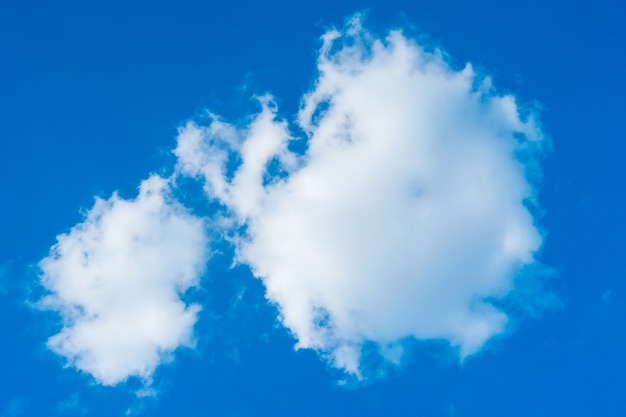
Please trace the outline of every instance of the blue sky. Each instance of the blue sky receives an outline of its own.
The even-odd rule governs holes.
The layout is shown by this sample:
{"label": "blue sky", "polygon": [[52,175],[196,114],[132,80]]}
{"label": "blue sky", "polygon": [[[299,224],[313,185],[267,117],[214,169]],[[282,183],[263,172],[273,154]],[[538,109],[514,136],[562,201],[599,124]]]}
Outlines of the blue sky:
{"label": "blue sky", "polygon": [[0,13],[1,226],[0,255],[1,367],[0,416],[65,415],[293,416],[344,415],[494,416],[625,415],[624,298],[625,209],[624,180],[624,9],[617,1],[559,3],[554,1],[505,4],[498,2],[233,2],[221,5],[187,0],[175,2],[11,2]]}

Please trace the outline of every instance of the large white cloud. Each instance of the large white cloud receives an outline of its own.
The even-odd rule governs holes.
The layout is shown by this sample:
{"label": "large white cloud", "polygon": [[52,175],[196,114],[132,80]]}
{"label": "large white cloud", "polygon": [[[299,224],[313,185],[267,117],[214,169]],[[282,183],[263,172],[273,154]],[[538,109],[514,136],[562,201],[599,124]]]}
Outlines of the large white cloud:
{"label": "large white cloud", "polygon": [[330,359],[333,365],[359,376],[361,369],[361,348],[365,342],[376,342],[389,360],[397,360],[397,342],[407,338],[448,341],[464,357],[480,350],[489,339],[503,332],[509,317],[489,301],[502,300],[515,289],[514,275],[522,268],[534,263],[543,239],[527,206],[534,203],[534,188],[527,178],[537,168],[534,159],[543,139],[531,111],[522,112],[513,96],[496,93],[487,77],[477,76],[470,64],[459,70],[452,68],[438,51],[430,52],[397,30],[380,40],[362,27],[358,15],[342,30],[325,33],[318,61],[319,75],[312,92],[304,96],[297,122],[307,135],[309,147],[303,152],[289,151],[291,136],[287,123],[278,119],[271,97],[261,98],[262,110],[247,127],[229,124],[216,117],[207,126],[191,122],[179,131],[177,154],[179,173],[204,179],[209,197],[220,201],[244,232],[236,241],[238,261],[249,265],[266,286],[268,299],[278,305],[282,322],[296,336],[298,347],[315,349]]}
{"label": "large white cloud", "polygon": [[98,199],[82,223],[72,228],[69,233],[60,235],[49,256],[40,262],[42,284],[50,293],[39,303],[43,308],[58,311],[62,316],[64,325],[61,331],[48,340],[48,346],[55,352],[67,358],[68,364],[92,375],[102,384],[114,385],[125,380],[130,376],[136,376],[149,383],[156,366],[169,359],[176,347],[193,345],[193,328],[200,305],[188,305],[179,297],[189,288],[198,285],[208,257],[208,245],[204,221],[192,215],[170,197],[168,181],[158,176],[152,176],[141,183],[139,194],[134,200],[124,200],[115,194],[107,200]]}

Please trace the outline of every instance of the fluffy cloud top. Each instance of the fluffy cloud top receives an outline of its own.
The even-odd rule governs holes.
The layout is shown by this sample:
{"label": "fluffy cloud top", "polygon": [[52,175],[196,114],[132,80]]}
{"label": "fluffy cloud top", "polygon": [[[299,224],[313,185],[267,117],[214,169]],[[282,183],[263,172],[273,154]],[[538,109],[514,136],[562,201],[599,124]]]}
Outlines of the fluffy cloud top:
{"label": "fluffy cloud top", "polygon": [[343,30],[325,33],[318,61],[319,75],[313,91],[304,96],[297,122],[308,136],[306,152],[290,152],[291,133],[269,97],[261,98],[262,110],[248,126],[238,127],[215,118],[206,126],[190,123],[180,130],[176,153],[179,173],[204,179],[208,196],[220,202],[244,232],[236,241],[238,261],[249,265],[266,286],[268,298],[279,307],[282,322],[296,336],[298,347],[315,349],[329,358],[333,365],[359,376],[361,368],[361,348],[365,342],[376,342],[389,360],[397,360],[395,347],[401,339],[446,340],[464,357],[480,350],[489,339],[503,332],[509,316],[489,301],[501,300],[515,290],[514,276],[523,267],[534,263],[543,239],[527,206],[533,202],[534,190],[526,176],[536,167],[532,159],[541,147],[542,135],[531,114],[522,115],[514,96],[496,94],[487,78],[478,77],[469,64],[460,70],[452,68],[438,51],[431,52],[394,30],[381,40],[363,28],[358,16]]}
{"label": "fluffy cloud top", "polygon": [[82,223],[72,228],[70,232],[59,236],[49,255],[40,262],[42,284],[50,293],[41,302],[41,307],[59,312],[63,319],[63,329],[48,340],[48,346],[55,352],[67,358],[69,364],[92,375],[102,384],[113,385],[123,381],[130,376],[138,376],[148,383],[155,369],[161,362],[169,360],[173,351],[180,346],[193,345],[193,329],[200,306],[186,304],[179,296],[189,288],[197,285],[204,269],[208,254],[208,244],[203,220],[193,216],[169,196],[169,187],[167,181],[157,176],[152,176],[141,184],[138,197],[132,200],[123,200],[115,194],[107,200],[98,199]]}

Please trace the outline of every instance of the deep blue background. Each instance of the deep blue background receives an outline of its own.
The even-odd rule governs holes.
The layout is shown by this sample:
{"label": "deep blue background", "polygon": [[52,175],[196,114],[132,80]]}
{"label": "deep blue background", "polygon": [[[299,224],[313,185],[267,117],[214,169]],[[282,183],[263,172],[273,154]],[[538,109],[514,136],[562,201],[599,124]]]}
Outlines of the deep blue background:
{"label": "deep blue background", "polygon": [[[626,416],[625,304],[626,206],[625,130],[626,14],[622,3],[608,0],[590,2],[410,1],[234,1],[230,2],[172,1],[25,1],[3,1],[0,14],[0,259],[7,271],[0,279],[0,416],[37,415],[122,415],[130,406],[148,415],[213,416],[405,415],[410,416]],[[235,121],[255,108],[250,95],[270,91],[277,97],[283,117],[293,119],[301,96],[313,84],[318,37],[331,25],[341,25],[348,14],[368,8],[367,25],[377,31],[399,26],[431,45],[444,47],[458,66],[468,61],[492,75],[499,90],[515,92],[525,102],[536,100],[543,106],[543,128],[552,138],[554,150],[544,161],[545,172],[540,197],[548,237],[541,258],[558,272],[549,284],[561,297],[565,308],[534,321],[524,321],[513,336],[493,343],[493,348],[459,367],[436,347],[417,347],[409,366],[369,385],[349,389],[335,385],[342,376],[324,366],[312,352],[293,352],[293,338],[275,323],[275,309],[263,302],[262,287],[243,268],[208,276],[198,297],[207,304],[198,327],[199,349],[180,352],[174,364],[161,367],[156,376],[157,399],[134,400],[132,382],[121,388],[102,388],[72,370],[62,370],[63,362],[45,349],[45,340],[57,326],[54,317],[34,312],[27,304],[37,296],[35,263],[45,255],[56,236],[78,222],[97,194],[106,197],[116,189],[129,198],[142,178],[167,166],[178,125],[209,108]],[[211,271],[221,270],[227,259],[213,259]],[[245,303],[231,305],[243,287]]]}

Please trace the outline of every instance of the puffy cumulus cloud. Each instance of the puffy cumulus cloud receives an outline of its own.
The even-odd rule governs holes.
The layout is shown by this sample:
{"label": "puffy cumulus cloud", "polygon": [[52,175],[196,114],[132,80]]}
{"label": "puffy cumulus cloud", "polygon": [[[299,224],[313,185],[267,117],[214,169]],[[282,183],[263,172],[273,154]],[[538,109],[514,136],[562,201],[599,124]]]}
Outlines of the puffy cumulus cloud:
{"label": "puffy cumulus cloud", "polygon": [[90,374],[103,385],[114,385],[136,375],[148,384],[156,367],[171,358],[172,353],[178,346],[193,346],[193,329],[200,305],[187,305],[180,297],[186,290],[198,284],[207,260],[208,247],[204,221],[192,215],[170,197],[168,181],[158,176],[152,176],[141,183],[138,197],[132,200],[124,200],[115,194],[107,200],[97,199],[84,221],[58,237],[48,256],[40,262],[41,282],[50,293],[39,302],[42,308],[59,312],[63,319],[63,329],[48,340],[49,348],[66,358],[70,365]]}
{"label": "puffy cumulus cloud", "polygon": [[543,138],[531,111],[522,111],[512,95],[498,95],[487,78],[478,76],[469,64],[459,70],[450,66],[439,51],[430,51],[395,30],[381,40],[362,27],[358,15],[341,31],[331,30],[323,36],[318,61],[318,76],[313,90],[304,96],[296,123],[307,135],[307,150],[298,153],[290,150],[292,135],[286,122],[279,119],[271,97],[261,98],[262,111],[243,127],[224,122],[216,116],[206,125],[190,122],[180,130],[176,151],[179,173],[203,179],[208,196],[222,204],[235,222],[237,260],[250,266],[255,276],[263,280],[268,298],[279,307],[281,321],[297,339],[297,347],[316,349],[334,366],[360,377],[363,345],[378,344],[380,353],[391,362],[400,362],[403,339],[446,340],[463,358],[479,351],[489,339],[503,332],[510,317],[498,306],[515,288],[518,271],[532,265],[543,241],[529,206],[535,204],[535,191],[528,179],[535,169]]}

